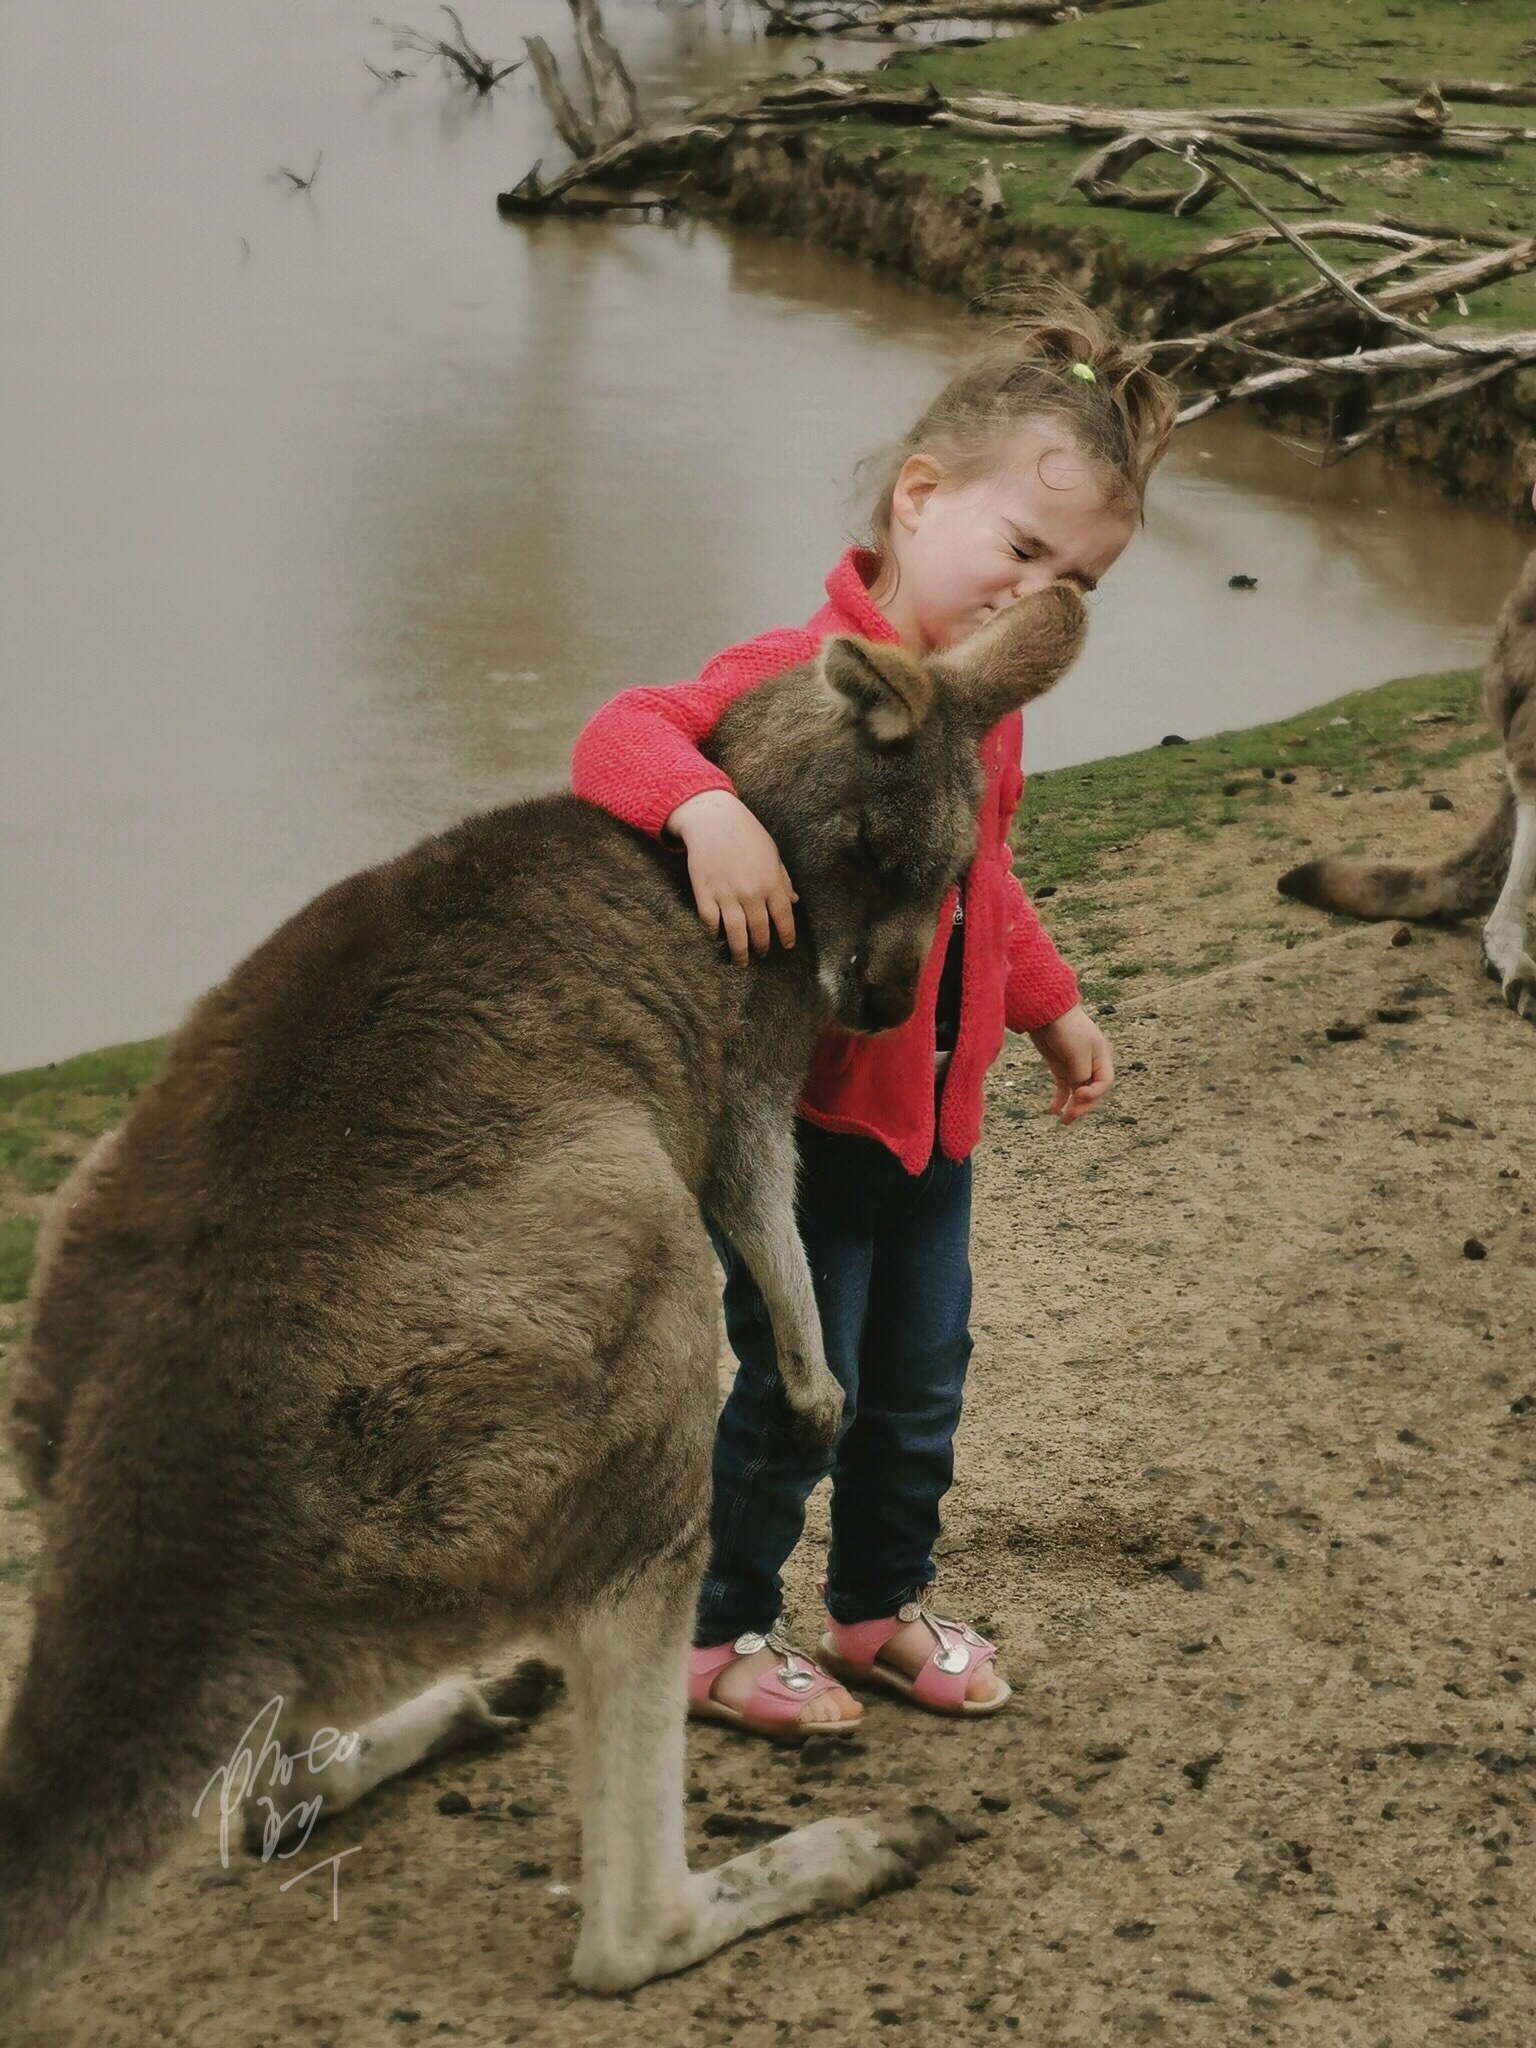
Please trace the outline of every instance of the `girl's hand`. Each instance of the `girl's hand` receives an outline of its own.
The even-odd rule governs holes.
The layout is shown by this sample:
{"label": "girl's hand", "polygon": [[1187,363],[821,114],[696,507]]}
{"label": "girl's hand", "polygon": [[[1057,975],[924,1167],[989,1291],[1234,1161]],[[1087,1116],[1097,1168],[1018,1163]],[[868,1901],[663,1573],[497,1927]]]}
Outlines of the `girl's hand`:
{"label": "girl's hand", "polygon": [[1080,1004],[1049,1025],[1028,1034],[1054,1079],[1054,1091],[1046,1113],[1057,1116],[1065,1126],[1092,1109],[1113,1084],[1114,1070],[1109,1045],[1100,1029]]}
{"label": "girl's hand", "polygon": [[686,800],[669,815],[663,830],[681,840],[687,851],[689,873],[699,917],[711,933],[723,932],[734,963],[746,966],[750,951],[765,955],[774,931],[786,949],[796,944],[792,905],[798,899],[771,837],[749,809],[730,791],[710,790]]}

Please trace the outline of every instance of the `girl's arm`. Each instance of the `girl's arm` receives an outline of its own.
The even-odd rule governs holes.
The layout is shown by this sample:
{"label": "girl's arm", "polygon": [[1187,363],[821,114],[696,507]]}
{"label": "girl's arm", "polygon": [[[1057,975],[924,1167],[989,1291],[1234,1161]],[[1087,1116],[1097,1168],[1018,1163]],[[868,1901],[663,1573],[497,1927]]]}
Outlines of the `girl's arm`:
{"label": "girl's arm", "polygon": [[1053,1093],[1047,1111],[1068,1125],[1093,1108],[1115,1080],[1111,1050],[1101,1030],[1080,1002],[1075,975],[1058,954],[1014,875],[1007,878],[1016,896],[1016,919],[1010,937],[1005,1019],[1012,1030],[1027,1031],[1053,1079]]}
{"label": "girl's arm", "polygon": [[627,690],[595,713],[578,737],[572,757],[572,792],[652,835],[669,832],[687,849],[690,880],[700,918],[711,932],[723,934],[735,963],[745,965],[752,951],[766,954],[773,931],[785,947],[794,945],[793,888],[770,835],[736,796],[729,778],[699,751],[698,742],[710,731],[728,704],[750,687],[811,657],[817,638],[800,630],[765,634],[716,656],[693,683]]}
{"label": "girl's arm", "polygon": [[1080,996],[1075,974],[1055,949],[1016,876],[1010,873],[1005,880],[1013,896],[1013,922],[1009,940],[1005,1006],[1007,1027],[1019,1033],[1042,1029],[1079,1004]]}
{"label": "girl's arm", "polygon": [[697,679],[662,688],[640,687],[624,691],[595,712],[578,735],[572,754],[571,785],[573,792],[641,830],[658,836],[681,804],[707,790],[734,793],[730,778],[701,754],[698,743],[711,730],[729,703],[748,688],[809,658],[817,646],[814,638],[801,631],[780,631],[725,650],[707,663]]}

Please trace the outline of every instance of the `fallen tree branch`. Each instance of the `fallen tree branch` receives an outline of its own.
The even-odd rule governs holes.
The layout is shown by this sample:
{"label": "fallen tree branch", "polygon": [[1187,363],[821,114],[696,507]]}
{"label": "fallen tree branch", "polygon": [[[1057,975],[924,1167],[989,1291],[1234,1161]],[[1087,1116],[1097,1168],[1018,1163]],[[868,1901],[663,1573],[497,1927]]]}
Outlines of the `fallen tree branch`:
{"label": "fallen tree branch", "polygon": [[[535,163],[514,188],[498,196],[498,210],[505,216],[564,211],[613,211],[643,204],[646,208],[676,204],[676,192],[656,191],[642,201],[625,187],[625,180],[642,174],[680,176],[693,168],[701,152],[717,151],[729,137],[727,128],[698,122],[685,122],[644,128],[571,165],[545,184],[539,177],[542,159]],[[604,180],[614,189],[609,197],[600,190]]]}
{"label": "fallen tree branch", "polygon": [[[1409,228],[1395,222],[1360,223],[1347,221],[1309,221],[1305,231],[1309,241],[1324,237],[1354,241],[1381,242],[1400,249],[1416,251],[1431,246],[1442,230]],[[1203,248],[1166,266],[1159,276],[1187,275],[1212,262],[1274,246],[1286,238],[1267,225],[1216,238]],[[1464,236],[1450,235],[1447,239],[1466,240]]]}
{"label": "fallen tree branch", "polygon": [[1429,92],[1416,99],[1377,105],[1320,109],[1223,108],[1175,110],[1035,102],[997,93],[976,93],[947,98],[936,124],[955,127],[968,122],[991,123],[1018,136],[1073,134],[1090,139],[1144,134],[1178,147],[1217,135],[1263,148],[1374,151],[1409,146],[1420,151],[1498,157],[1516,131],[1503,126],[1452,126],[1440,96]]}
{"label": "fallen tree branch", "polygon": [[[1353,307],[1375,323],[1416,336],[1420,330],[1403,314],[1367,297],[1311,247],[1303,234],[1260,201],[1236,175],[1191,144],[1182,153],[1186,161],[1204,166],[1299,253]],[[1445,286],[1442,297],[1457,289],[1465,290],[1475,266],[1490,266],[1477,271],[1477,282],[1489,282],[1491,275],[1505,276],[1531,267],[1536,261],[1536,238],[1528,238],[1525,243],[1469,260],[1460,267],[1462,282]],[[1471,338],[1445,334],[1442,345],[1454,353],[1477,353]]]}
{"label": "fallen tree branch", "polygon": [[637,130],[639,122],[638,100],[634,83],[620,55],[606,33],[596,0],[568,0],[574,22],[577,52],[586,87],[587,109],[578,110],[564,87],[556,60],[542,37],[530,36],[524,40],[542,98],[561,137],[576,158],[594,158]]}
{"label": "fallen tree branch", "polygon": [[482,55],[470,43],[459,15],[451,5],[443,5],[441,11],[447,15],[457,37],[456,43],[426,34],[408,25],[386,23],[376,18],[376,25],[390,30],[396,50],[408,50],[417,55],[439,58],[447,69],[457,71],[465,83],[483,96],[520,68],[524,60],[518,59],[502,66]]}
{"label": "fallen tree branch", "polygon": [[1510,84],[1496,82],[1449,79],[1427,80],[1385,76],[1379,81],[1390,90],[1406,93],[1416,93],[1434,89],[1446,100],[1521,106],[1536,105],[1536,81],[1526,81]]}
{"label": "fallen tree branch", "polygon": [[762,0],[770,17],[764,34],[775,37],[873,30],[885,32],[900,26],[943,20],[1013,20],[1047,27],[1071,19],[1147,4],[1147,0],[1038,0],[888,0]]}
{"label": "fallen tree branch", "polygon": [[[1177,216],[1187,216],[1204,208],[1220,189],[1217,179],[1203,167],[1196,166],[1196,181],[1186,189],[1165,186],[1134,188],[1124,184],[1124,173],[1143,156],[1167,147],[1161,140],[1142,132],[1119,136],[1083,163],[1071,181],[1092,205],[1143,211],[1165,211]],[[1294,182],[1328,205],[1341,203],[1334,194],[1284,160],[1229,138],[1206,133],[1197,138],[1205,151],[1223,153],[1280,178]]]}
{"label": "fallen tree branch", "polygon": [[954,0],[954,4],[926,4],[926,0],[889,0],[889,4],[879,4],[879,0],[820,0],[820,4],[802,4],[802,0],[763,0],[770,16],[764,32],[768,37],[814,36],[869,29],[888,31],[897,27],[942,20],[993,21],[1019,21],[1045,27],[1096,9],[1063,4],[1063,0]]}
{"label": "fallen tree branch", "polygon": [[1401,419],[1451,403],[1511,372],[1518,365],[1513,361],[1498,361],[1443,378],[1426,390],[1393,400],[1379,402],[1372,407],[1367,425],[1352,435],[1325,445],[1320,466],[1330,466],[1362,447],[1379,440]]}

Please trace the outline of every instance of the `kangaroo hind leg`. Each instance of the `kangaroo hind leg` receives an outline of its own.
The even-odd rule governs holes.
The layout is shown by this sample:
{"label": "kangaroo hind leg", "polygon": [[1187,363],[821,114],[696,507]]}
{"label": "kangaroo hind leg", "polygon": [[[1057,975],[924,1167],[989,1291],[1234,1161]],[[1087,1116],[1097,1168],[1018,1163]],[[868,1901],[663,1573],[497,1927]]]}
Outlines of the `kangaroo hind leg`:
{"label": "kangaroo hind leg", "polygon": [[689,1967],[755,1930],[810,1912],[846,1908],[913,1882],[917,1868],[944,1851],[953,1838],[949,1823],[931,1808],[913,1808],[894,1822],[827,1818],[704,1872],[689,1872],[684,1841],[684,1673],[694,1594],[692,1574],[679,1583],[674,1573],[670,1590],[655,1576],[638,1579],[588,1612],[578,1627],[566,1667],[576,1721],[582,1812],[584,1918],[572,1972],[580,1989],[611,1995]]}

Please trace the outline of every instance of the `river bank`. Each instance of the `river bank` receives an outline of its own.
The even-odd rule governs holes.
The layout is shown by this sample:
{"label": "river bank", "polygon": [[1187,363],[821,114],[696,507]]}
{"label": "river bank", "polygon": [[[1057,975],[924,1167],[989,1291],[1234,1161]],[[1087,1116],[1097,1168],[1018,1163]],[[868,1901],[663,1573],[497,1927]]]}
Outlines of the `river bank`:
{"label": "river bank", "polygon": [[[427,2034],[555,2048],[769,2048],[790,2031],[860,2044],[915,2037],[1101,2046],[1123,2035],[1227,2048],[1237,2038],[1334,2048],[1517,2040],[1530,2018],[1532,1709],[1528,1520],[1536,1470],[1526,1257],[1536,1105],[1501,1073],[1530,1059],[1530,1033],[1474,971],[1475,934],[1330,924],[1274,894],[1274,876],[1309,849],[1423,853],[1467,835],[1491,798],[1494,766],[1464,670],[1351,697],[1271,727],[1063,770],[1030,782],[1019,863],[1114,1039],[1121,1077],[1102,1111],[1066,1133],[1043,1118],[1043,1071],[1021,1041],[997,1065],[977,1172],[975,1358],[941,1553],[940,1611],[990,1617],[1017,1691],[1007,1715],[964,1730],[877,1702],[859,1744],[800,1759],[710,1728],[690,1731],[692,1855],[716,1862],[742,1828],[919,1797],[978,1823],[979,1833],[910,1892],[855,1916],[768,1933],[695,1972],[609,2006],[575,1998],[564,1985],[577,1869],[564,1706],[555,1706],[512,1748],[433,1763],[345,1817],[339,1901],[249,1861],[221,1874],[190,1840],[85,1970],[67,1975],[8,2037],[19,2048],[136,2048],[145,2039],[251,2048],[299,2034],[347,2048]],[[7,1296],[17,1293],[49,1190],[95,1132],[117,1121],[160,1057],[155,1041],[0,1079],[0,1231]],[[0,1685],[14,1687],[26,1639],[39,1514],[0,1473]],[[815,1634],[815,1541],[795,1562],[789,1618],[802,1641]],[[16,1305],[0,1310],[0,1375],[20,1336]],[[463,1819],[438,1811],[447,1790],[472,1801]]]}
{"label": "river bank", "polygon": [[[1091,147],[1072,138],[1013,143],[847,118],[792,130],[746,129],[731,140],[720,190],[704,203],[733,220],[812,240],[900,271],[933,290],[975,302],[1013,281],[1057,275],[1147,338],[1210,328],[1307,281],[1292,251],[1250,253],[1188,272],[1175,268],[1213,239],[1255,223],[1228,192],[1192,218],[1088,206],[1069,182]],[[1391,98],[1384,76],[1523,79],[1536,70],[1536,44],[1523,0],[1486,0],[1474,10],[1450,1],[1299,0],[1280,15],[1261,0],[1152,0],[1149,5],[967,48],[913,50],[892,56],[883,74],[894,87],[930,84],[947,95],[1005,91],[1040,101],[1153,107],[1345,105]],[[1536,144],[1513,141],[1502,160],[1399,153],[1298,153],[1292,160],[1339,196],[1344,218],[1402,220],[1440,230],[1528,232],[1536,215]],[[1530,519],[1524,453],[1536,422],[1536,371],[1506,377],[1462,406],[1398,422],[1385,443],[1399,459],[1432,472],[1441,487]],[[1536,278],[1526,274],[1479,293],[1469,306],[1479,326],[1536,325]],[[1338,395],[1294,398],[1267,417],[1315,425]],[[997,179],[1003,210],[992,218],[971,192],[984,161]],[[1479,106],[1467,111],[1522,133],[1532,110]],[[1259,188],[1297,218],[1314,206],[1259,176]],[[1359,326],[1343,318],[1329,336],[1343,349],[1357,345]],[[1459,321],[1454,306],[1429,324]]]}

